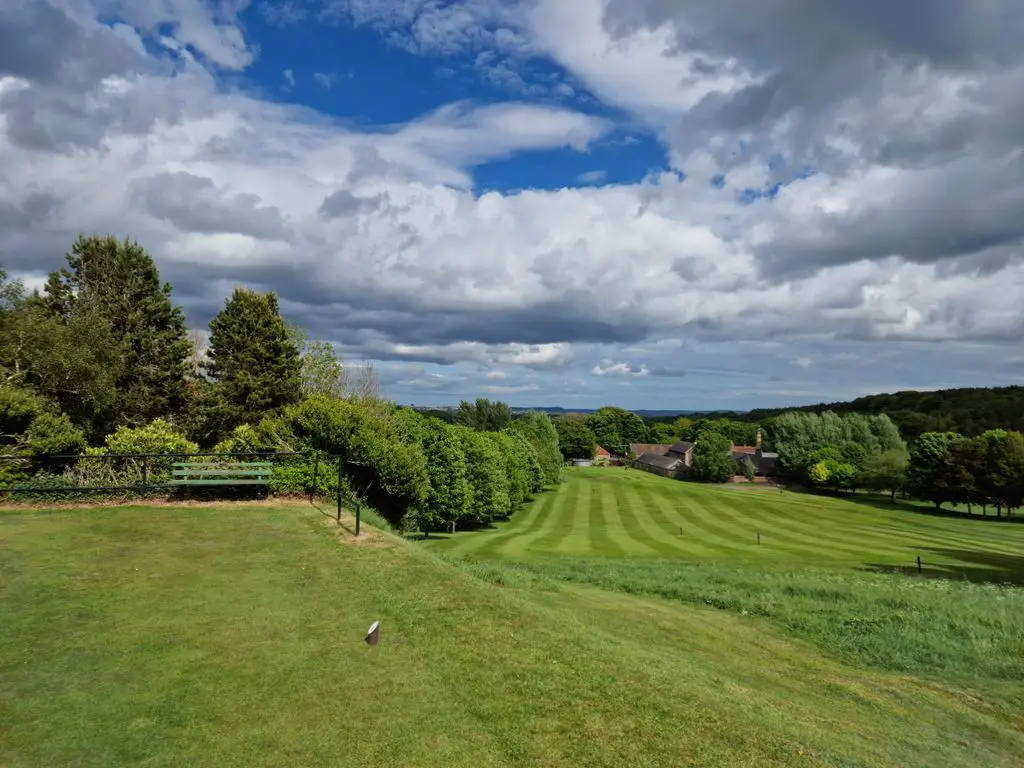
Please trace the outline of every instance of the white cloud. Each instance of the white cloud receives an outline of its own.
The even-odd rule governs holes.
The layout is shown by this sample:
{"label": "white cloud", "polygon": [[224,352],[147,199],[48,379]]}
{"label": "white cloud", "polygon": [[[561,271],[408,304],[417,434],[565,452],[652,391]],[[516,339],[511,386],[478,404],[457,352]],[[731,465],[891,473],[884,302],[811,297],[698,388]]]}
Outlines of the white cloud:
{"label": "white cloud", "polygon": [[[632,185],[474,193],[473,166],[526,151],[565,148],[585,153],[613,129],[612,121],[568,109],[523,102],[447,105],[404,125],[354,129],[298,107],[265,101],[217,81],[219,68],[244,67],[258,47],[240,35],[237,2],[214,7],[194,0],[146,0],[115,34],[98,22],[83,0],[60,31],[76,43],[23,51],[16,67],[0,70],[0,260],[32,281],[56,266],[76,230],[129,232],[152,250],[195,324],[207,321],[233,285],[244,282],[279,290],[285,310],[354,356],[446,366],[464,379],[431,386],[446,397],[458,386],[536,387],[569,395],[583,391],[571,382],[591,371],[595,388],[618,376],[634,390],[663,394],[667,375],[686,370],[686,390],[708,400],[727,397],[754,377],[779,377],[778,394],[802,392],[810,379],[830,392],[865,387],[865,377],[886,375],[883,383],[927,381],[937,363],[926,342],[943,341],[944,366],[994,383],[1022,375],[1004,351],[1020,337],[1019,297],[1024,294],[1019,141],[1006,125],[1024,70],[1016,64],[996,73],[941,71],[938,65],[894,68],[879,81],[852,64],[849,72],[869,80],[847,86],[832,71],[805,72],[803,108],[779,96],[761,122],[749,123],[741,110],[788,60],[774,38],[765,38],[760,59],[717,37],[697,46],[684,23],[642,2],[637,21],[615,4],[538,2],[528,6],[481,2],[456,4],[348,2],[344,13],[379,25],[407,24],[419,51],[500,49],[499,59],[546,53],[598,96],[660,131],[688,178],[666,173]],[[180,59],[140,58],[140,34],[175,23],[173,41],[193,51]],[[774,197],[739,206],[738,193],[786,181]],[[0,10],[0,31],[17,25],[36,4]],[[844,353],[876,365],[813,365]],[[809,159],[817,172],[803,179],[791,169]],[[523,382],[514,373],[525,368],[545,383]],[[437,382],[417,374],[402,374],[397,382]],[[768,163],[775,151],[785,156],[784,171]],[[705,181],[725,172],[720,189]],[[695,24],[707,19],[687,4]],[[600,170],[579,179],[595,185]]]}
{"label": "white cloud", "polygon": [[603,170],[592,170],[580,174],[577,178],[578,181],[583,184],[596,184],[602,182],[607,176],[607,172]]}
{"label": "white cloud", "polygon": [[622,362],[616,363],[609,359],[605,359],[591,370],[591,375],[596,376],[644,377],[648,375],[650,370],[643,364],[639,369],[633,369],[628,363]]}
{"label": "white cloud", "polygon": [[292,69],[285,69],[282,74],[284,80],[287,87],[294,87],[296,80]]}

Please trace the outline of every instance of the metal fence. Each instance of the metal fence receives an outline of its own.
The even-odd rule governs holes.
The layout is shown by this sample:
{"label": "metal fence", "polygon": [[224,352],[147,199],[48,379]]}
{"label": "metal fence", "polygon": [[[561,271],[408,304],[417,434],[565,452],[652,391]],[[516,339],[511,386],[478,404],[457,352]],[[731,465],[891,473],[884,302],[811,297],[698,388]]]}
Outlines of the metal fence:
{"label": "metal fence", "polygon": [[[219,463],[240,465],[248,461],[268,461],[272,463],[302,457],[313,461],[311,477],[303,490],[312,500],[319,488],[319,481],[329,473],[337,473],[336,488],[337,520],[340,524],[343,508],[349,507],[355,515],[355,535],[360,535],[362,501],[344,490],[343,460],[339,457],[317,452],[234,452],[222,453],[85,454],[42,456],[0,455],[0,495],[50,495],[92,493],[143,494],[163,491],[196,492],[196,488],[185,483],[175,482],[173,466],[197,459],[207,459],[211,467]],[[138,482],[79,482],[90,478],[137,478]],[[218,486],[202,486],[207,494],[214,488],[261,487],[250,484],[243,486],[228,482]],[[23,482],[10,482],[22,472],[33,473]],[[272,465],[266,487],[270,487],[274,467]],[[108,467],[97,469],[96,463],[107,462]]]}
{"label": "metal fence", "polygon": [[[226,463],[250,460],[291,458],[309,455],[299,452],[235,452],[231,453],[159,453],[137,454],[87,454],[40,456],[0,455],[0,465],[7,470],[5,474],[15,473],[20,469],[41,473],[45,481],[40,483],[38,477],[29,478],[27,482],[0,483],[0,494],[15,493],[110,492],[140,492],[181,489],[181,484],[158,480],[165,474],[170,476],[170,466],[176,461],[185,462],[191,459],[214,459]],[[103,476],[114,478],[138,477],[138,482],[80,483],[77,479]],[[106,472],[95,468],[95,463],[108,462]],[[55,475],[52,470],[60,470],[63,474]],[[320,455],[314,455],[318,466]]]}

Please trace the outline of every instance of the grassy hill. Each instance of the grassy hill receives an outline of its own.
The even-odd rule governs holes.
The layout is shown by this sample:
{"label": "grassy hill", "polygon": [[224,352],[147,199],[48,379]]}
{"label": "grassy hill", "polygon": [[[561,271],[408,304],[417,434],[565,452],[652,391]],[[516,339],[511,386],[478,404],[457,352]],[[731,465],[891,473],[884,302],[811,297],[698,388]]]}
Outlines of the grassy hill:
{"label": "grassy hill", "polygon": [[[602,590],[524,568],[485,564],[456,567],[414,544],[375,532],[355,543],[310,505],[230,505],[217,507],[141,507],[0,513],[0,765],[301,766],[630,766],[1013,766],[1024,752],[1019,675],[979,689],[933,674],[914,675],[873,669],[838,656],[757,612]],[[996,639],[1021,612],[1019,592],[967,584],[992,620],[973,635],[980,652],[1006,654]],[[382,620],[382,644],[369,648],[361,637],[372,620]],[[712,565],[704,589],[707,596],[725,595]],[[651,479],[630,491],[639,503],[661,483]],[[650,543],[672,539],[645,521]],[[570,483],[562,492],[589,499],[585,485]],[[633,561],[621,556],[604,563],[625,568]],[[663,562],[641,557],[643,567],[667,567]],[[541,557],[542,562],[571,568],[571,562]],[[939,628],[955,642],[956,625]],[[537,507],[527,512],[546,531]],[[863,576],[880,583],[893,577]]]}
{"label": "grassy hill", "polygon": [[787,492],[761,486],[734,485],[725,488],[686,483],[617,468],[588,468],[568,471],[565,482],[495,529],[430,538],[427,545],[452,555],[505,560],[546,557],[662,558],[769,565],[816,565],[878,570],[915,566],[918,555],[927,571],[981,580],[1024,581],[1024,524],[932,516],[868,497],[834,498]]}

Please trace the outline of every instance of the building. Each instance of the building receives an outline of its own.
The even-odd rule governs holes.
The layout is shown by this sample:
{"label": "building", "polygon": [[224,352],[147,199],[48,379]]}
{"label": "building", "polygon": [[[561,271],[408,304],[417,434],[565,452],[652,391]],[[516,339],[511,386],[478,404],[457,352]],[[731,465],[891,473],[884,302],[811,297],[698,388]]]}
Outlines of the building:
{"label": "building", "polygon": [[736,464],[736,475],[745,475],[745,465],[748,460],[754,465],[755,475],[765,477],[773,477],[777,475],[779,458],[777,453],[763,451],[762,444],[762,433],[759,427],[756,434],[756,446],[732,446],[731,455]]}
{"label": "building", "polygon": [[614,463],[614,458],[611,453],[598,444],[595,449],[595,454],[593,462],[594,466],[608,466]]}
{"label": "building", "polygon": [[662,456],[667,455],[673,446],[668,444],[643,444],[635,443],[629,445],[629,453],[638,458],[646,454],[653,454]]}
{"label": "building", "polygon": [[633,466],[637,469],[666,477],[679,478],[686,474],[687,467],[681,457],[669,455],[661,455],[654,453],[645,453],[638,458]]}

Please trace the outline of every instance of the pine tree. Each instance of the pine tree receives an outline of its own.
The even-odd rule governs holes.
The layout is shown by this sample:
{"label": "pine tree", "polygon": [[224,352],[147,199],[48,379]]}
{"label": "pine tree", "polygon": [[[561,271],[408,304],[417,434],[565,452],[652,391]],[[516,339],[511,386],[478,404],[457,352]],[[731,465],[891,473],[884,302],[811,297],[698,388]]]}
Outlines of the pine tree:
{"label": "pine tree", "polygon": [[43,301],[50,314],[71,325],[78,316],[93,314],[103,319],[109,329],[116,365],[114,384],[117,394],[116,423],[137,426],[159,417],[179,414],[184,409],[191,348],[182,310],[171,303],[171,285],[160,282],[159,272],[151,255],[137,243],[126,240],[122,242],[111,236],[79,236],[66,258],[68,266],[50,275]]}
{"label": "pine tree", "polygon": [[265,416],[300,400],[302,395],[301,361],[299,352],[279,311],[277,297],[272,293],[263,294],[247,289],[236,289],[221,311],[210,324],[210,335],[205,370],[214,383],[207,438],[222,436],[244,423],[255,424]]}

